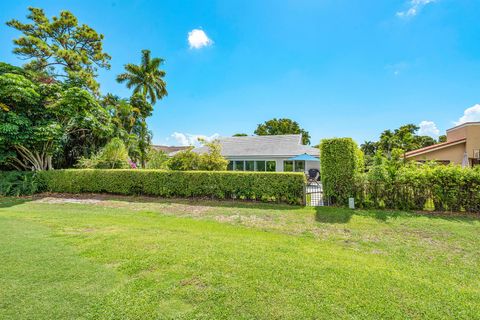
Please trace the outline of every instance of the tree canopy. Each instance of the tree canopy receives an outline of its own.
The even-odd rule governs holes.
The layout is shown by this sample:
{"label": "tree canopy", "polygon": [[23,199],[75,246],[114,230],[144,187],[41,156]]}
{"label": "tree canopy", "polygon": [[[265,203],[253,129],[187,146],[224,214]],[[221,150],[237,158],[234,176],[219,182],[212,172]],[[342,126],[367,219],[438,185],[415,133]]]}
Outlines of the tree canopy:
{"label": "tree canopy", "polygon": [[302,144],[306,145],[310,144],[310,136],[308,132],[300,127],[300,126],[297,122],[290,119],[282,118],[279,119],[275,118],[258,125],[256,130],[253,132],[257,135],[273,135],[296,134],[302,134]]}
{"label": "tree canopy", "polygon": [[379,153],[390,159],[393,153],[402,153],[432,145],[438,142],[440,142],[429,136],[421,135],[417,134],[419,127],[413,124],[406,124],[394,130],[385,130],[381,133],[378,141],[366,141],[360,146],[365,155],[371,158],[376,154]]}
{"label": "tree canopy", "polygon": [[33,23],[23,23],[15,19],[8,21],[7,25],[20,31],[24,34],[14,41],[15,47],[13,52],[20,57],[29,61],[25,68],[43,74],[47,81],[50,77],[55,79],[64,78],[73,83],[79,84],[95,92],[98,91],[99,86],[95,79],[98,68],[110,69],[110,56],[103,51],[103,35],[99,34],[86,24],[79,24],[78,20],[70,11],[61,11],[59,16],[49,19],[42,9],[30,7],[28,18]]}
{"label": "tree canopy", "polygon": [[159,67],[164,63],[164,59],[160,58],[151,58],[150,50],[142,50],[141,65],[129,64],[124,65],[126,72],[117,76],[117,81],[120,83],[126,83],[127,88],[132,89],[134,94],[141,94],[145,100],[149,100],[153,104],[167,95],[166,84],[164,79],[166,72]]}

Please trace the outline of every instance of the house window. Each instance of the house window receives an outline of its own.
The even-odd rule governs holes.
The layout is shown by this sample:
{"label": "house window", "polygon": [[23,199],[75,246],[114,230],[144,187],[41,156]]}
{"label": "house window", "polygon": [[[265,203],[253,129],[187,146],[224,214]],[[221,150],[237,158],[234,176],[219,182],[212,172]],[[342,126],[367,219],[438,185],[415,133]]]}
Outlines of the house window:
{"label": "house window", "polygon": [[299,161],[295,161],[294,165],[296,173],[297,172],[304,172],[305,170],[305,161],[301,160]]}
{"label": "house window", "polygon": [[292,161],[287,160],[285,161],[284,162],[284,171],[287,172],[293,172],[294,170],[294,162]]}
{"label": "house window", "polygon": [[253,161],[245,161],[245,171],[255,171],[255,162]]}
{"label": "house window", "polygon": [[229,161],[228,166],[227,164],[227,169],[228,171],[232,171],[234,167],[234,161]]}
{"label": "house window", "polygon": [[244,161],[235,161],[235,171],[244,171]]}
{"label": "house window", "polygon": [[266,171],[271,172],[275,172],[276,170],[276,161],[266,161]]}
{"label": "house window", "polygon": [[261,171],[259,172],[266,171],[266,162],[264,161],[256,161],[256,171]]}

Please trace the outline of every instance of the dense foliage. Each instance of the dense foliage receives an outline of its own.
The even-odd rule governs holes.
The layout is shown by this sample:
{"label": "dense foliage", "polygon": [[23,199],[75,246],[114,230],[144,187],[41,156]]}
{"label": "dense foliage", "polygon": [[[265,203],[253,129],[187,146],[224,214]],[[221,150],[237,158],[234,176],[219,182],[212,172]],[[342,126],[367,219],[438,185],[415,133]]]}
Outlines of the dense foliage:
{"label": "dense foliage", "polygon": [[41,187],[38,182],[37,175],[33,172],[26,172],[16,171],[4,172],[0,171],[0,196],[14,196],[31,195],[39,191],[41,191]]}
{"label": "dense foliage", "polygon": [[[151,143],[152,135],[148,128],[146,120],[153,113],[153,103],[166,95],[165,71],[158,69],[164,59],[158,58],[150,58],[149,50],[143,50],[142,66],[127,64],[126,69],[134,73],[120,75],[119,79],[127,80],[127,86],[134,89],[133,95],[126,100],[109,94],[101,96],[96,82],[97,68],[109,68],[110,56],[103,51],[103,36],[87,25],[79,23],[76,17],[68,11],[62,11],[59,17],[48,18],[42,9],[30,8],[28,17],[33,23],[23,23],[17,20],[11,20],[6,24],[22,32],[22,36],[14,41],[15,47],[13,52],[23,59],[29,60],[22,68],[0,62],[0,170],[32,170],[36,171],[74,167],[81,158],[80,166],[84,165],[86,159],[95,161],[103,147],[113,139],[121,139],[128,153],[129,162],[140,163],[145,166]],[[120,146],[117,140],[115,145]]]}
{"label": "dense foliage", "polygon": [[363,168],[363,154],[354,141],[350,138],[334,138],[332,139],[325,139],[321,141],[320,148],[321,177],[325,197],[332,203],[342,205],[346,204],[349,197],[353,196],[354,190],[355,177]]}
{"label": "dense foliage", "polygon": [[29,70],[42,73],[45,77],[57,79],[61,77],[96,92],[99,86],[95,80],[97,68],[110,68],[109,62],[110,56],[103,51],[103,35],[99,34],[92,28],[85,24],[80,25],[77,18],[70,11],[61,11],[59,17],[48,18],[42,9],[30,7],[28,18],[33,23],[23,23],[15,19],[6,23],[24,34],[14,41],[15,46],[14,53],[24,59],[31,60],[25,67]]}
{"label": "dense foliage", "polygon": [[419,127],[413,124],[406,124],[394,130],[386,130],[381,133],[378,141],[366,141],[360,146],[366,157],[366,161],[369,166],[372,162],[374,156],[378,152],[382,153],[385,157],[390,158],[393,153],[402,153],[432,145],[438,142],[443,142],[444,136],[439,137],[438,141],[431,137],[417,134]]}
{"label": "dense foliage", "polygon": [[376,157],[375,165],[367,172],[361,175],[357,175],[355,186],[356,201],[359,206],[369,208],[381,208],[415,210],[455,211],[480,212],[480,170],[451,165],[447,166],[432,163],[403,165],[397,161],[390,161]]}
{"label": "dense foliage", "polygon": [[239,199],[278,202],[293,204],[302,204],[303,198],[305,177],[300,173],[231,172],[183,171],[137,170],[85,170],[63,170],[45,171],[38,173],[46,191],[55,192],[80,193],[84,192],[93,193],[107,193],[127,195],[147,195],[167,197],[206,197],[218,199]]}
{"label": "dense foliage", "polygon": [[297,134],[302,134],[302,142],[305,146],[310,144],[310,136],[308,132],[300,127],[300,125],[295,121],[288,119],[283,118],[279,119],[274,118],[263,123],[258,125],[254,133],[257,135],[274,135]]}
{"label": "dense foliage", "polygon": [[180,151],[173,155],[167,162],[167,167],[172,170],[182,170],[180,171],[191,170],[216,171],[223,171],[227,170],[228,160],[221,155],[221,146],[218,141],[215,140],[211,142],[202,141],[208,149],[208,153],[199,154],[195,152],[190,148],[186,150]]}
{"label": "dense foliage", "polygon": [[169,156],[163,151],[159,150],[151,149],[148,154],[148,160],[146,166],[147,169],[167,169],[168,167]]}
{"label": "dense foliage", "polygon": [[77,166],[81,168],[86,168],[91,169],[95,168],[112,169],[123,169],[129,167],[129,161],[128,152],[123,141],[119,138],[113,138],[109,143],[96,154],[89,158],[80,158]]}

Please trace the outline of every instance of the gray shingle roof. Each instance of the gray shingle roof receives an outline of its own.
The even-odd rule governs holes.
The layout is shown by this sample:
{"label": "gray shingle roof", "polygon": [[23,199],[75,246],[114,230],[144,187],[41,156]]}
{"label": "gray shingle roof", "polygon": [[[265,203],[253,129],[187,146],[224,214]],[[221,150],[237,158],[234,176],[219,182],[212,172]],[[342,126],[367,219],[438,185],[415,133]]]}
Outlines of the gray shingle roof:
{"label": "gray shingle roof", "polygon": [[[222,155],[226,157],[255,156],[294,156],[306,153],[313,156],[319,156],[319,149],[300,144],[302,136],[299,134],[294,134],[292,135],[253,136],[229,137],[219,139],[222,148]],[[199,153],[203,153],[208,152],[208,148],[204,146],[202,147],[196,148],[192,151]]]}

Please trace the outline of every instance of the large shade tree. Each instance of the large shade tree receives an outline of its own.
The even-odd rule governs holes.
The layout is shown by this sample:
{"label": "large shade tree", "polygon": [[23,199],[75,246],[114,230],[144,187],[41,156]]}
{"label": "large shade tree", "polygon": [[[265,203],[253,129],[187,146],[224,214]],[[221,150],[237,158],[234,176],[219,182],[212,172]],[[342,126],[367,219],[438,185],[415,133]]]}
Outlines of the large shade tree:
{"label": "large shade tree", "polygon": [[59,16],[49,19],[42,9],[30,7],[28,18],[32,23],[23,23],[15,19],[8,21],[7,25],[21,32],[22,36],[14,40],[15,47],[13,51],[17,56],[28,61],[25,68],[41,74],[47,79],[66,80],[73,84],[87,88],[95,92],[98,91],[99,86],[95,79],[98,68],[110,69],[110,56],[103,51],[103,36],[87,25],[79,23],[78,19],[69,11],[61,11]]}
{"label": "large shade tree", "polygon": [[12,167],[22,170],[47,170],[53,168],[54,156],[59,155],[71,137],[85,135],[108,136],[110,132],[110,118],[106,110],[101,107],[90,93],[84,89],[70,86],[60,83],[44,83],[36,81],[36,75],[21,69],[5,64],[0,64],[0,124],[0,167]]}
{"label": "large shade tree", "polygon": [[302,144],[306,145],[310,144],[310,136],[308,132],[300,127],[300,126],[297,122],[290,119],[282,118],[279,119],[275,118],[258,125],[254,133],[257,135],[274,135],[297,134],[302,134]]}

